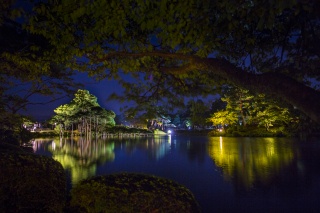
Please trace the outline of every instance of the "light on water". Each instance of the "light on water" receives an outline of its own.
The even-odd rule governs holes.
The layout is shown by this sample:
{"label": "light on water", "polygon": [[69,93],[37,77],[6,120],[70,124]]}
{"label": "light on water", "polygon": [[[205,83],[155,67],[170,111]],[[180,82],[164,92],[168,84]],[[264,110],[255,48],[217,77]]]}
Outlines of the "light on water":
{"label": "light on water", "polygon": [[61,163],[69,176],[69,182],[72,186],[83,179],[94,176],[122,172],[134,172],[150,174],[168,178],[186,186],[194,193],[204,212],[315,212],[320,209],[320,141],[315,140],[301,143],[295,139],[281,138],[243,138],[205,137],[165,135],[155,137],[98,139],[89,141],[82,138],[72,139],[37,139],[33,141],[34,153],[50,156]]}

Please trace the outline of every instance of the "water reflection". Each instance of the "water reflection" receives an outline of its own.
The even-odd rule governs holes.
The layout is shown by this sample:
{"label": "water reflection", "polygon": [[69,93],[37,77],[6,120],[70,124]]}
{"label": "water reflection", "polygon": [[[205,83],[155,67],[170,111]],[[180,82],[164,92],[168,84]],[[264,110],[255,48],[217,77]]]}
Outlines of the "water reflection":
{"label": "water reflection", "polygon": [[114,160],[115,156],[114,151],[114,142],[104,143],[100,140],[93,141],[89,141],[84,138],[75,138],[71,139],[67,138],[61,139],[57,138],[52,140],[44,139],[37,139],[33,141],[33,147],[35,152],[49,152],[55,160],[59,161],[62,165],[70,174],[72,183],[77,183],[79,180],[90,177],[95,175],[96,173],[97,166],[105,162],[109,162]]}
{"label": "water reflection", "polygon": [[74,138],[36,139],[32,141],[34,153],[47,155],[60,162],[64,168],[70,175],[72,184],[75,184],[83,179],[95,176],[97,172],[97,167],[103,164],[114,161],[116,156],[115,150],[123,150],[128,155],[133,155],[136,151],[141,150],[145,151],[150,160],[158,160],[164,157],[168,153],[171,148],[171,137],[150,137],[146,138],[114,138],[89,140],[85,138]]}
{"label": "water reflection", "polygon": [[211,138],[208,145],[208,150],[209,156],[213,159],[215,163],[222,171],[223,175],[226,180],[232,181],[237,190],[247,190],[255,186],[267,186],[274,180],[275,176],[295,162],[295,158],[298,154],[291,144],[282,142],[278,138],[276,142],[274,138],[258,138],[253,139],[247,138],[221,138]]}
{"label": "water reflection", "polygon": [[301,143],[289,138],[229,138],[190,136],[163,136],[132,138],[111,138],[88,141],[80,138],[68,139],[37,139],[33,143],[36,154],[48,155],[61,162],[70,175],[69,183],[75,184],[81,179],[96,175],[102,175],[126,171],[151,174],[171,179],[188,187],[195,195],[203,209],[203,212],[298,212],[320,212],[320,205],[319,201],[320,193],[320,140],[310,141]]}
{"label": "water reflection", "polygon": [[157,136],[153,136],[155,137],[139,138],[113,139],[117,141],[116,146],[117,149],[126,150],[124,151],[128,154],[133,155],[136,151],[141,150],[145,151],[150,160],[159,160],[165,156],[169,151],[171,148],[171,136],[165,137]]}
{"label": "water reflection", "polygon": [[177,138],[180,142],[176,143],[176,139],[174,141],[175,148],[182,154],[186,156],[190,162],[194,161],[200,164],[202,164],[205,160],[207,156],[207,137],[196,137],[192,138]]}

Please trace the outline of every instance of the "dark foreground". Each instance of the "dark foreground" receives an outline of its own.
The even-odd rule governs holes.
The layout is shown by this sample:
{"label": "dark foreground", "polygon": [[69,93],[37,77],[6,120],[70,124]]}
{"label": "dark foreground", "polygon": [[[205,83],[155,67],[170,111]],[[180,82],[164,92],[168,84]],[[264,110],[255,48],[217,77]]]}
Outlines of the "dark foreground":
{"label": "dark foreground", "polygon": [[60,163],[48,157],[35,155],[18,147],[0,142],[0,212],[200,212],[199,206],[193,195],[188,189],[181,185],[170,180],[149,175],[122,173],[104,176],[95,177],[81,181],[80,183],[73,187],[71,194],[67,194],[66,177],[63,168]]}

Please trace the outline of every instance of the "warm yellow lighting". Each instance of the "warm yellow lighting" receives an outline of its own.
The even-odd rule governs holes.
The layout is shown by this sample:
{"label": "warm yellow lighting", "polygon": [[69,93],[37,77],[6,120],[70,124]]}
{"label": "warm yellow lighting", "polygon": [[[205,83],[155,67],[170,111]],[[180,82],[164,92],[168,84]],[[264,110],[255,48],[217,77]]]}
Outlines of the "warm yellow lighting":
{"label": "warm yellow lighting", "polygon": [[[107,144],[105,140],[90,141],[84,138],[78,138],[74,140],[66,139],[56,139],[51,142],[51,146],[48,146],[49,150],[52,154],[52,158],[60,162],[64,169],[70,172],[72,184],[76,184],[80,180],[96,175],[97,162],[107,162],[114,161],[115,157],[114,148],[114,142],[108,142]],[[36,149],[41,146],[45,146],[45,143],[49,142],[48,140],[36,139],[35,142],[37,145]]]}
{"label": "warm yellow lighting", "polygon": [[208,148],[209,155],[213,160],[216,166],[220,167],[222,169],[224,178],[228,180],[232,179],[245,188],[250,189],[256,181],[267,184],[273,177],[273,175],[280,171],[291,163],[294,158],[294,154],[292,149],[283,149],[280,142],[278,145],[274,138],[267,138],[255,139],[239,138],[221,138],[212,137],[209,143]]}

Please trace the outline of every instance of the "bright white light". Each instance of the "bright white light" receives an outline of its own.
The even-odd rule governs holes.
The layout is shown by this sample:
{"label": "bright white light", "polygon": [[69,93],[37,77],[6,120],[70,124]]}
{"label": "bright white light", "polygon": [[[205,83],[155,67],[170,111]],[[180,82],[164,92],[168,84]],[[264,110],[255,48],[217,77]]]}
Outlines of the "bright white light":
{"label": "bright white light", "polygon": [[167,133],[170,134],[173,132],[170,130],[168,130]]}
{"label": "bright white light", "polygon": [[55,142],[53,140],[52,142],[52,149],[55,150],[56,146]]}

